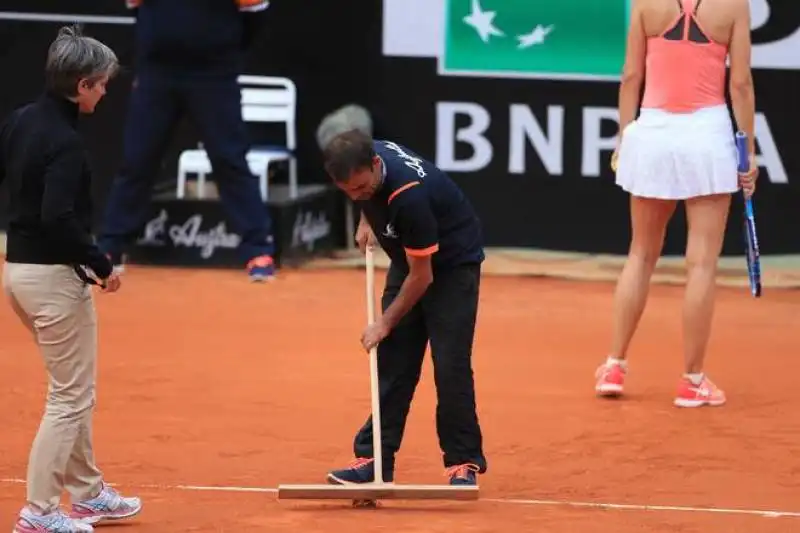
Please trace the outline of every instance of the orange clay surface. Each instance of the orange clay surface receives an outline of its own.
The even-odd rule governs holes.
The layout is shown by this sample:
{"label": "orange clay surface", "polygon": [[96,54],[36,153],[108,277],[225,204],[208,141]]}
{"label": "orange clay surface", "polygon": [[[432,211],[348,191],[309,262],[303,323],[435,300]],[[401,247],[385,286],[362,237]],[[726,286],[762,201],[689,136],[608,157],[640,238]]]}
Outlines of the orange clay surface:
{"label": "orange clay surface", "polygon": [[[100,325],[100,363],[95,435],[97,458],[109,481],[144,498],[144,511],[124,532],[344,532],[348,531],[614,533],[652,532],[769,533],[800,531],[800,293],[768,290],[759,302],[744,289],[720,289],[707,371],[730,396],[727,407],[680,411],[670,403],[681,369],[681,287],[655,287],[631,352],[632,367],[626,400],[597,400],[593,394],[593,372],[607,353],[613,285],[520,278],[484,278],[474,360],[479,409],[490,470],[481,480],[482,500],[473,503],[387,501],[377,510],[352,509],[347,501],[277,501],[275,493],[188,489],[180,485],[275,488],[279,483],[322,483],[327,470],[350,461],[352,438],[369,409],[368,357],[358,343],[365,320],[364,273],[357,271],[285,271],[277,283],[252,286],[242,272],[153,269],[133,266],[126,272],[121,293],[96,296]],[[5,302],[0,308],[0,403],[3,407],[0,477],[0,527],[10,530],[25,496],[24,480],[28,453],[44,405],[45,375],[34,345]],[[445,483],[434,426],[434,390],[428,358],[398,460],[398,483]],[[630,504],[634,509],[612,509],[570,506],[570,502]],[[775,517],[734,513],[735,509],[784,511],[791,514]],[[642,509],[646,505],[723,509],[719,512],[704,510]]]}

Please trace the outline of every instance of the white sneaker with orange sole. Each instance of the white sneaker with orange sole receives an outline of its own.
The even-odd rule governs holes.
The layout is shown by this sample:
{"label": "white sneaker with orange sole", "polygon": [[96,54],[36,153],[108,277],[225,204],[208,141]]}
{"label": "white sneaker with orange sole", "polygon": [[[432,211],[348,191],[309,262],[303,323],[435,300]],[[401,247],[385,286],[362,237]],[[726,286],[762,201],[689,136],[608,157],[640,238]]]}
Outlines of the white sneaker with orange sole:
{"label": "white sneaker with orange sole", "polygon": [[674,400],[674,405],[680,407],[720,406],[726,403],[726,394],[705,376],[698,386],[688,379],[684,377],[680,381],[677,394]]}
{"label": "white sneaker with orange sole", "polygon": [[624,387],[624,382],[627,371],[621,364],[606,362],[597,369],[595,375],[596,381],[595,390],[597,395],[607,397],[616,397],[622,395]]}

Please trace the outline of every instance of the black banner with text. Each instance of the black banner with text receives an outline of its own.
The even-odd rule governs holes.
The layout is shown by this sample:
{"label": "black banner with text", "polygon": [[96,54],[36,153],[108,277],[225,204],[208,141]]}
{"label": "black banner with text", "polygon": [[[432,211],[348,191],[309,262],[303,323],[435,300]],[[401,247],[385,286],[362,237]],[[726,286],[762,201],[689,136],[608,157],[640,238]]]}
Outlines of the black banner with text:
{"label": "black banner with text", "polygon": [[[310,8],[307,2],[272,0],[262,33],[249,53],[245,74],[291,78],[297,89],[296,121],[298,173],[299,184],[317,184],[329,182],[323,171],[315,134],[322,117],[339,107],[353,102],[374,109],[377,81],[364,73],[377,71],[380,66],[380,42],[381,30],[380,7],[371,0],[341,0],[335,3],[316,0]],[[0,91],[0,117],[4,117],[14,108],[36,98],[43,88],[43,69],[48,46],[61,26],[75,22],[82,23],[86,33],[104,42],[114,49],[125,68],[120,76],[110,84],[108,93],[93,116],[81,121],[80,128],[86,139],[94,173],[93,194],[98,207],[95,218],[99,221],[111,181],[120,167],[128,97],[133,77],[134,19],[122,0],[83,0],[77,3],[58,0],[3,0],[0,16],[0,68],[6,75]],[[184,150],[196,147],[201,140],[190,117],[183,117],[173,135],[156,178],[157,190],[175,189],[178,155]],[[278,144],[283,141],[282,128],[253,126],[251,130],[253,141],[262,144]],[[0,187],[0,230],[4,225],[5,187]],[[316,13],[314,17],[307,16],[310,9]]]}
{"label": "black banner with text", "polygon": [[[549,36],[562,32],[562,40],[592,37],[568,34],[577,22],[580,30],[605,24],[580,25],[581,17],[615,15],[614,4],[624,13],[626,0],[610,0],[602,13],[591,14],[597,2],[578,0],[533,4],[519,0],[498,0],[431,2],[424,0],[384,0],[383,68],[384,112],[396,141],[406,144],[443,167],[465,189],[483,219],[488,245],[606,253],[626,253],[630,236],[628,195],[616,186],[609,164],[617,130],[617,79],[624,53],[625,25],[620,25],[614,34],[597,35],[597,47],[591,48],[549,46]],[[800,118],[795,95],[800,79],[800,6],[775,0],[753,1],[753,61],[757,106],[757,144],[761,178],[754,202],[762,254],[800,253],[800,158],[794,126]],[[723,254],[742,254],[742,200],[738,196],[733,204]],[[680,209],[670,227],[664,253],[671,255],[684,253],[686,224]]]}
{"label": "black banner with text", "polygon": [[[526,247],[601,253],[626,253],[630,235],[627,195],[616,186],[608,164],[617,131],[617,82],[624,46],[628,0],[569,0],[535,3],[525,0],[348,0],[336,3],[317,1],[310,7],[287,0],[273,0],[266,34],[250,56],[249,73],[292,77],[298,88],[299,177],[302,183],[325,182],[314,132],[324,114],[351,101],[368,107],[376,122],[376,135],[403,143],[446,169],[472,199],[483,221],[488,246]],[[758,160],[762,173],[754,204],[762,254],[800,253],[800,156],[793,127],[800,117],[795,95],[800,79],[800,4],[778,0],[752,0],[753,69],[756,87]],[[0,15],[0,66],[16,80],[0,88],[0,114],[33,97],[40,89],[44,55],[65,10],[58,0],[37,0],[35,11],[26,0],[6,0]],[[131,80],[129,73],[113,84],[97,115],[83,124],[97,177],[96,200],[101,206],[114,173],[119,167],[128,90]],[[110,44],[129,65],[134,34],[123,1],[85,0],[73,15],[106,17],[85,23],[88,32]],[[160,182],[173,188],[178,154],[199,140],[188,119],[180,126],[162,164]],[[732,208],[723,254],[742,253],[742,202],[737,196]],[[684,253],[686,222],[680,210],[668,230],[665,254]],[[307,17],[309,8],[318,16]]]}

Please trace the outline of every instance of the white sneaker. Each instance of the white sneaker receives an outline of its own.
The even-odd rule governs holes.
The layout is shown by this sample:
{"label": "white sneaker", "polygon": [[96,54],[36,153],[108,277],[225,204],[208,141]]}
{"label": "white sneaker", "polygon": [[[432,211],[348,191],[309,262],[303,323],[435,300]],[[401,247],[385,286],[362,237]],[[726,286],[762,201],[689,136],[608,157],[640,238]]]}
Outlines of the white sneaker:
{"label": "white sneaker", "polygon": [[71,518],[59,510],[46,514],[42,515],[34,513],[29,507],[25,507],[19,514],[18,520],[12,533],[91,533],[95,530],[91,525],[81,520]]}
{"label": "white sneaker", "polygon": [[140,499],[135,497],[123,497],[112,488],[105,483],[100,493],[94,499],[73,503],[70,515],[73,519],[78,519],[93,524],[103,521],[124,519],[132,517],[138,514],[142,508],[142,504]]}

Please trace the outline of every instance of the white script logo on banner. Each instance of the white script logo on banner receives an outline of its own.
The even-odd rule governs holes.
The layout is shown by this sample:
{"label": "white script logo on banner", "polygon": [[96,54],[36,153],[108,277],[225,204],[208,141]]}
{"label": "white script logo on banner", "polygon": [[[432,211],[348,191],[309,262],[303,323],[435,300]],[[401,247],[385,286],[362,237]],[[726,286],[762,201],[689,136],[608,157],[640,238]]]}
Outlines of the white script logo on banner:
{"label": "white script logo on banner", "polygon": [[211,258],[217,248],[229,249],[233,250],[239,247],[241,239],[237,234],[228,232],[224,222],[220,222],[215,226],[205,231],[201,230],[203,223],[203,218],[201,214],[196,214],[189,217],[181,224],[168,224],[170,214],[163,208],[158,215],[146,223],[141,237],[136,241],[139,246],[164,246],[168,244],[165,238],[169,237],[174,247],[199,248],[201,258],[206,259]]}

